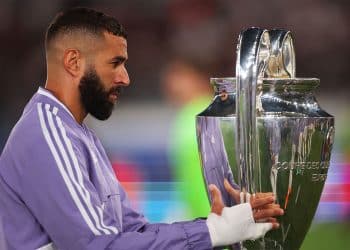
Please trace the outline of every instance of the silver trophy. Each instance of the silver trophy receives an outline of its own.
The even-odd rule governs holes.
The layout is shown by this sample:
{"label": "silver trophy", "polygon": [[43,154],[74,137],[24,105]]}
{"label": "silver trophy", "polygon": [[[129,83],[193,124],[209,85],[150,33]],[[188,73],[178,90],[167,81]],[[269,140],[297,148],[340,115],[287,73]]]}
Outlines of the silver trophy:
{"label": "silver trophy", "polygon": [[[197,136],[205,185],[214,184],[220,189],[226,206],[233,206],[235,202],[224,189],[223,182],[226,177],[233,187],[245,193],[274,192],[277,202],[285,210],[285,214],[279,218],[280,228],[267,233],[264,238],[254,241],[247,241],[232,247],[240,249],[299,249],[312,222],[327,175],[334,135],[334,117],[322,110],[312,93],[319,84],[319,78],[295,78],[295,58],[292,35],[286,30],[266,30],[258,28],[250,28],[240,33],[237,49],[236,78],[214,78],[210,79],[215,91],[215,96],[208,108],[196,116]],[[208,196],[211,202],[209,191]]]}

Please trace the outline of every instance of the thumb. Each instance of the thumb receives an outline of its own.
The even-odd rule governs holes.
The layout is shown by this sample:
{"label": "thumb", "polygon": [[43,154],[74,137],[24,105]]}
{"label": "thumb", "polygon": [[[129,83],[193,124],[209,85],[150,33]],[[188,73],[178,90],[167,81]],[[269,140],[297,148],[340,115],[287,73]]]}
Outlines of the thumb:
{"label": "thumb", "polygon": [[221,215],[222,211],[224,207],[224,205],[221,194],[220,190],[215,186],[217,185],[212,184],[210,186],[209,184],[209,189],[211,197],[212,202],[211,211],[213,213],[218,214],[216,215]]}
{"label": "thumb", "polygon": [[240,195],[240,191],[233,188],[227,179],[225,177],[224,182],[224,186],[226,190],[235,201],[237,205],[238,204],[241,203]]}

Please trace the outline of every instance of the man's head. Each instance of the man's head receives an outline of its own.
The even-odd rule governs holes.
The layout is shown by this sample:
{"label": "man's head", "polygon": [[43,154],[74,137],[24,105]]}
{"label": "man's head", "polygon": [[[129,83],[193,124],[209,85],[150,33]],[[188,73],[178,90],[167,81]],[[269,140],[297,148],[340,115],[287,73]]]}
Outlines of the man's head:
{"label": "man's head", "polygon": [[111,114],[114,105],[121,88],[129,84],[129,78],[125,66],[125,62],[127,59],[127,50],[126,33],[122,26],[114,18],[91,9],[83,8],[75,8],[58,14],[49,26],[46,33],[45,43],[48,71],[48,85],[57,92],[67,98],[67,95],[74,99],[74,94],[78,95],[79,100],[78,104],[84,113],[89,113],[101,120],[107,119]]}

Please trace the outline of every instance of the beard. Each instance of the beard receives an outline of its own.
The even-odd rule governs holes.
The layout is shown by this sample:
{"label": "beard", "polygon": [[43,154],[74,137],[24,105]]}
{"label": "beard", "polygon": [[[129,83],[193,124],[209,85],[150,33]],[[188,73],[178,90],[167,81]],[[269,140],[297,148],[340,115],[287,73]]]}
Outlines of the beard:
{"label": "beard", "polygon": [[81,101],[86,112],[90,114],[94,117],[99,120],[104,120],[108,119],[111,115],[114,107],[114,103],[110,100],[110,96],[113,94],[117,95],[121,93],[122,87],[118,86],[112,87],[111,89],[107,90],[104,88],[103,83],[96,71],[92,66],[83,75],[80,81],[79,86]]}

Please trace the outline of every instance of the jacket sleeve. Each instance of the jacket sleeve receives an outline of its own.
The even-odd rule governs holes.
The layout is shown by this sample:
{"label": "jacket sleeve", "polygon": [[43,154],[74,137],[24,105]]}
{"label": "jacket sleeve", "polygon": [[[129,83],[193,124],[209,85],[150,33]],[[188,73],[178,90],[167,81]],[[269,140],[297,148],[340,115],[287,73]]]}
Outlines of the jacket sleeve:
{"label": "jacket sleeve", "polygon": [[16,163],[21,181],[20,195],[27,207],[38,221],[58,249],[162,249],[211,249],[211,244],[208,229],[204,220],[200,220],[168,224],[159,224],[153,227],[148,224],[133,231],[122,231],[118,226],[116,215],[104,207],[104,203],[90,179],[89,171],[80,148],[68,136],[59,119],[49,114],[44,114],[40,122],[42,134],[32,135],[36,137],[36,145],[21,144],[23,155],[17,154]]}

